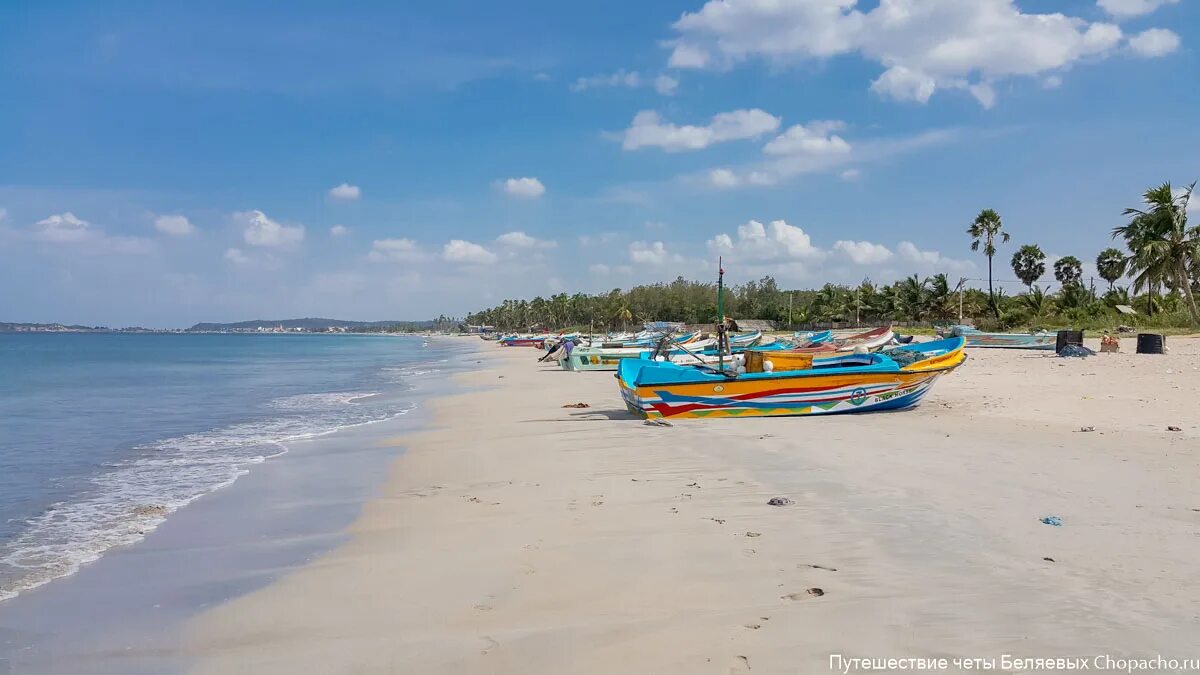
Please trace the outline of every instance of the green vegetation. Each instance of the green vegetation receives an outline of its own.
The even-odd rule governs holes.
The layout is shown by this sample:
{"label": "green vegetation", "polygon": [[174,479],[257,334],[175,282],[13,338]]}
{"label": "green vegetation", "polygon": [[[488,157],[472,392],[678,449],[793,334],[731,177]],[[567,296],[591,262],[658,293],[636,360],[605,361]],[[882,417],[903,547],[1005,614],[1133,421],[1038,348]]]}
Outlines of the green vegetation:
{"label": "green vegetation", "polygon": [[[771,276],[728,289],[725,313],[735,318],[772,320],[782,327],[824,323],[874,324],[887,321],[923,324],[956,322],[960,314],[984,330],[1018,330],[1068,327],[1102,331],[1124,323],[1165,332],[1195,330],[1200,324],[1195,295],[1200,292],[1200,227],[1187,223],[1187,208],[1194,185],[1178,191],[1166,183],[1143,193],[1144,209],[1125,209],[1128,224],[1112,229],[1114,239],[1123,239],[1126,249],[1108,248],[1097,255],[1096,269],[1109,288],[1101,296],[1092,284],[1084,285],[1081,259],[1069,255],[1054,261],[1053,272],[1061,287],[1053,294],[1035,284],[1046,272],[1046,256],[1036,244],[1025,244],[1012,256],[1011,267],[1028,290],[1011,298],[994,284],[992,264],[998,245],[1010,241],[999,214],[989,208],[980,212],[968,230],[973,251],[982,248],[989,266],[988,291],[965,287],[965,278],[953,283],[944,273],[922,278],[916,274],[885,286],[866,279],[857,286],[827,284],[816,290],[784,290]],[[717,320],[716,284],[679,279],[672,282],[638,286],[597,295],[563,294],[529,300],[506,300],[502,305],[468,315],[467,323],[493,325],[506,332],[539,326],[546,328],[623,329],[651,320],[709,324]],[[1131,305],[1140,315],[1127,317],[1116,312],[1116,305]],[[1132,287],[1117,285],[1127,274],[1131,276]]]}

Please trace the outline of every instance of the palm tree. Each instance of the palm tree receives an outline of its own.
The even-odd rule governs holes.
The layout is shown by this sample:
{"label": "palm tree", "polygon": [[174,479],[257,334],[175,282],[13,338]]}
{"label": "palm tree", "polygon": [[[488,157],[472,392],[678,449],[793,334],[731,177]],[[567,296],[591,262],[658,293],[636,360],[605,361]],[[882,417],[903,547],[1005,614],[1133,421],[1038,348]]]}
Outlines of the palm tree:
{"label": "palm tree", "polygon": [[622,326],[623,330],[627,328],[628,324],[633,318],[632,312],[627,306],[623,305],[618,308],[613,317],[614,322],[619,322]]}
{"label": "palm tree", "polygon": [[996,302],[993,286],[993,258],[996,252],[995,243],[997,238],[1002,243],[1008,243],[1010,235],[1002,230],[1003,226],[1000,215],[992,209],[984,209],[976,217],[967,231],[972,238],[971,251],[978,251],[982,243],[984,252],[988,259],[989,301],[996,318],[999,318],[999,309]]}
{"label": "palm tree", "polygon": [[1040,319],[1047,313],[1053,303],[1050,298],[1039,286],[1033,286],[1027,294],[1022,295],[1018,299],[1023,307],[1029,311],[1033,318]]}
{"label": "palm tree", "polygon": [[1082,277],[1082,266],[1080,261],[1075,256],[1066,256],[1057,260],[1054,264],[1054,269],[1055,277],[1060,283],[1065,288],[1079,283]]}
{"label": "palm tree", "polygon": [[944,273],[940,273],[926,279],[927,288],[925,294],[924,304],[927,315],[936,320],[946,320],[952,317],[955,312],[952,300],[953,290],[950,286],[947,277]]}
{"label": "palm tree", "polygon": [[1028,244],[1023,246],[1012,256],[1011,265],[1016,277],[1027,285],[1028,290],[1032,291],[1033,284],[1044,275],[1046,270],[1044,262],[1046,257],[1038,245]]}
{"label": "palm tree", "polygon": [[1126,267],[1126,259],[1124,253],[1118,249],[1114,248],[1108,248],[1101,252],[1096,259],[1096,264],[1097,270],[1101,277],[1109,283],[1109,291],[1113,290],[1115,282],[1125,275]]}
{"label": "palm tree", "polygon": [[926,295],[926,281],[922,280],[915,274],[896,283],[897,309],[902,313],[906,320],[915,321],[921,320],[924,315],[924,302]]}
{"label": "palm tree", "polygon": [[1177,196],[1169,182],[1150,188],[1142,195],[1147,209],[1127,208],[1123,214],[1131,218],[1130,224],[1113,229],[1113,237],[1124,237],[1132,254],[1127,259],[1131,271],[1137,274],[1134,279],[1135,292],[1147,286],[1152,293],[1160,283],[1167,283],[1183,293],[1186,306],[1194,321],[1200,324],[1200,314],[1192,290],[1189,268],[1200,255],[1200,227],[1189,228],[1187,222],[1187,208],[1196,183],[1192,183]]}

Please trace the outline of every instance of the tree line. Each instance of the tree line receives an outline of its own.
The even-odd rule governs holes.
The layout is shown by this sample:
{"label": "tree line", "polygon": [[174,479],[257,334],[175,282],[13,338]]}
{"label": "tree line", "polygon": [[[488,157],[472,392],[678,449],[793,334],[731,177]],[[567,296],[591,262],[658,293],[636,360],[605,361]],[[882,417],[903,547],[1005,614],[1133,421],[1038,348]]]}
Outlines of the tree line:
{"label": "tree line", "polygon": [[[947,323],[962,317],[974,319],[978,326],[1004,329],[1057,325],[1098,326],[1120,320],[1114,307],[1127,304],[1159,325],[1200,325],[1195,295],[1200,292],[1200,227],[1188,225],[1187,209],[1195,183],[1179,191],[1168,183],[1145,190],[1142,206],[1123,210],[1128,222],[1112,229],[1112,237],[1125,245],[1102,250],[1095,258],[1096,271],[1108,287],[1099,290],[1084,282],[1082,261],[1072,254],[1055,260],[1051,268],[1060,288],[1053,294],[1036,283],[1047,273],[1047,256],[1037,244],[1022,244],[1012,255],[1009,265],[1026,290],[1011,297],[995,284],[994,264],[1001,247],[1012,240],[999,213],[989,208],[980,212],[967,228],[972,251],[982,251],[988,262],[987,291],[966,286],[967,279],[952,279],[943,272],[923,278],[916,274],[889,284],[876,284],[868,278],[855,286],[828,283],[818,289],[782,289],[771,275],[726,289],[726,316],[771,320],[782,326],[822,322],[873,323],[888,321]],[[467,323],[490,325],[506,331],[576,328],[599,330],[625,329],[647,321],[710,323],[717,321],[716,284],[679,278],[671,282],[650,284],[598,294],[560,294],[528,300],[513,299],[466,316]]]}

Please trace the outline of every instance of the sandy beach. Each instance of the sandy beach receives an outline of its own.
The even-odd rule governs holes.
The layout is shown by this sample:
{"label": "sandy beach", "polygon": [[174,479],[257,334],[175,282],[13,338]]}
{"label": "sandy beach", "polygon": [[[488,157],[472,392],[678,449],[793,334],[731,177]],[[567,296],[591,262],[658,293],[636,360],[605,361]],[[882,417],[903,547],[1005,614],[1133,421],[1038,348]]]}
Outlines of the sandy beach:
{"label": "sandy beach", "polygon": [[[276,583],[207,612],[190,625],[187,650],[195,673],[828,673],[831,656],[984,658],[1094,656],[1200,658],[1200,589],[1192,582],[1200,554],[1200,496],[1193,481],[1200,467],[1200,420],[1194,399],[1200,384],[1200,340],[1172,338],[1167,356],[1137,356],[1128,338],[1121,354],[1067,360],[1037,352],[973,350],[966,365],[940,381],[919,409],[895,413],[783,419],[682,420],[669,427],[648,426],[626,412],[611,373],[574,373],[535,363],[536,351],[479,343],[478,370],[459,376],[470,392],[437,400],[431,430],[387,441],[405,447],[379,497],[366,505],[344,545]],[[1061,528],[1041,523],[1049,515],[1061,518]],[[769,506],[772,497],[787,497],[791,505]]]}

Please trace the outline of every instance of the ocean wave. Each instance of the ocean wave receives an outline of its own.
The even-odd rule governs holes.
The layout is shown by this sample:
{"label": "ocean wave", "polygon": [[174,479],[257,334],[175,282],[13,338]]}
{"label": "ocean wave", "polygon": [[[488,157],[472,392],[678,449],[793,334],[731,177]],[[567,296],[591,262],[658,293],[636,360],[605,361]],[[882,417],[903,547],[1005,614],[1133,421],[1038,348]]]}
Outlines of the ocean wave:
{"label": "ocean wave", "polygon": [[90,488],[73,499],[57,503],[29,521],[18,535],[0,545],[0,601],[72,573],[116,547],[134,544],[156,528],[173,512],[204,495],[231,485],[254,465],[287,452],[287,443],[330,434],[345,428],[384,421],[409,412],[413,407],[371,405],[376,392],[333,392],[283,397],[267,404],[277,416],[162,440],[136,447],[127,459],[109,465],[90,481]]}

